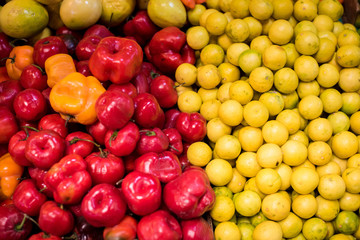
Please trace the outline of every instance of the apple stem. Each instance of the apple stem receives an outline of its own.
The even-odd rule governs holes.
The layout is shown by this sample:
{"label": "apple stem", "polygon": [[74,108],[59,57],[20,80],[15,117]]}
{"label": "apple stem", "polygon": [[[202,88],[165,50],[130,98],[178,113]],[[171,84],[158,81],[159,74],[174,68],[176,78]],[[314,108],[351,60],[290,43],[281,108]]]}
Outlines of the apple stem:
{"label": "apple stem", "polygon": [[[33,222],[36,226],[40,228],[39,224],[32,218],[26,214],[24,214],[24,218],[25,220],[28,219]],[[23,219],[24,223],[25,223],[25,222]]]}
{"label": "apple stem", "polygon": [[28,137],[28,129],[30,129],[36,132],[39,132],[39,130],[33,127],[29,126],[22,126],[23,129],[24,127],[24,132],[25,130]]}
{"label": "apple stem", "polygon": [[156,136],[156,132],[155,131],[145,130],[141,130],[138,132],[143,133],[145,133],[147,137],[148,136]]}
{"label": "apple stem", "polygon": [[170,148],[178,152],[180,152],[178,149],[171,145],[169,145]]}
{"label": "apple stem", "polygon": [[48,188],[46,186],[44,187],[38,191],[40,192],[40,193],[46,190]]}
{"label": "apple stem", "polygon": [[23,217],[23,218],[20,224],[18,224],[15,226],[15,230],[17,231],[21,231],[25,223],[25,222],[27,218],[25,213]]}
{"label": "apple stem", "polygon": [[93,141],[88,139],[84,139],[76,137],[73,138],[73,139],[69,141],[70,146],[71,145],[77,143],[79,141],[84,141],[89,142],[95,145],[99,150],[102,157],[106,157],[107,154],[104,152],[100,145],[100,144],[97,143]]}
{"label": "apple stem", "polygon": [[151,78],[153,79],[159,76],[160,76],[160,74],[153,71],[151,71],[150,74]]}
{"label": "apple stem", "polygon": [[35,67],[41,71],[42,75],[45,75],[46,73],[41,67],[35,64],[30,64]]}

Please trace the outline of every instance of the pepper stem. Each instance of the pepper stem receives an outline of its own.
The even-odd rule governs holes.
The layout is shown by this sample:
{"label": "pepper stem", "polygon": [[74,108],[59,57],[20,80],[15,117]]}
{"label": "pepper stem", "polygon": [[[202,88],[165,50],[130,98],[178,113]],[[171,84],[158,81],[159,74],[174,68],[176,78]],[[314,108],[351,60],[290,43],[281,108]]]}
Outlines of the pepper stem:
{"label": "pepper stem", "polygon": [[153,79],[159,76],[160,76],[160,74],[153,71],[151,71],[150,74],[151,78]]}
{"label": "pepper stem", "polygon": [[95,145],[99,150],[102,157],[106,157],[107,154],[104,151],[101,147],[101,145],[93,141],[88,139],[84,139],[76,137],[73,138],[73,139],[69,141],[70,145],[77,143],[78,141],[82,141],[89,142]]}

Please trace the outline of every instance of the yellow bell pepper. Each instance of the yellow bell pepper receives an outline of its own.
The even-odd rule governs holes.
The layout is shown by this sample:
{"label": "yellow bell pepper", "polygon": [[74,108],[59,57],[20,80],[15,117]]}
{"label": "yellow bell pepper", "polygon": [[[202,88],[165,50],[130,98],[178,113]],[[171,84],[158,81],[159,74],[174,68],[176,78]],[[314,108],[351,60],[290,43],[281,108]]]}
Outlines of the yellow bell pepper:
{"label": "yellow bell pepper", "polygon": [[76,67],[72,57],[70,55],[60,53],[62,54],[56,54],[46,59],[45,64],[45,71],[47,75],[47,83],[50,88],[51,88],[58,82],[69,74],[75,72],[76,72]]}
{"label": "yellow bell pepper", "polygon": [[18,164],[14,161],[9,153],[7,153],[0,157],[0,201],[7,199],[11,197],[20,181],[21,176],[22,176],[24,169],[23,167]]}
{"label": "yellow bell pepper", "polygon": [[96,101],[101,94],[107,90],[101,85],[100,81],[96,78],[92,76],[87,77],[82,74],[78,72],[73,72],[75,73],[71,73],[54,85],[50,93],[49,99],[52,107],[56,112],[60,113],[63,118],[70,121],[75,122],[86,125],[89,125],[96,122],[97,118],[95,110],[95,105]]}

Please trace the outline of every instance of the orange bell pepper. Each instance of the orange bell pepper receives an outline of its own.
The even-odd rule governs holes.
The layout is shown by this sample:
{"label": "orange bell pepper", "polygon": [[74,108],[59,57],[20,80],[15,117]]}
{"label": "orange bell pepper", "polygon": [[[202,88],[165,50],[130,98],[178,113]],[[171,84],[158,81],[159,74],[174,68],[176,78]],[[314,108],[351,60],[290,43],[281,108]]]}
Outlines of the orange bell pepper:
{"label": "orange bell pepper", "polygon": [[21,74],[24,68],[29,65],[34,63],[33,59],[33,55],[34,49],[32,46],[28,45],[25,45],[21,46],[15,46],[10,53],[9,57],[7,59],[5,64],[9,77],[16,80],[20,79]]}
{"label": "orange bell pepper", "polygon": [[95,110],[95,105],[96,101],[101,94],[107,90],[101,85],[100,81],[96,78],[92,76],[87,77],[82,74],[78,72],[73,72],[75,73],[71,73],[54,85],[54,86],[51,90],[49,98],[51,106],[56,112],[60,113],[63,118],[70,121],[80,123],[85,125],[89,125],[93,123],[97,120],[97,116]]}
{"label": "orange bell pepper", "polygon": [[45,64],[45,71],[47,75],[47,83],[50,88],[51,88],[58,82],[69,74],[77,71],[73,59],[70,55],[60,53],[62,54],[56,54],[46,59]]}
{"label": "orange bell pepper", "polygon": [[7,153],[0,157],[0,200],[4,200],[10,198],[14,192],[16,187],[19,183],[24,170],[25,169],[14,161],[9,153]]}
{"label": "orange bell pepper", "polygon": [[0,67],[0,83],[5,81],[10,80],[10,78],[7,72],[7,70],[5,66],[4,67]]}

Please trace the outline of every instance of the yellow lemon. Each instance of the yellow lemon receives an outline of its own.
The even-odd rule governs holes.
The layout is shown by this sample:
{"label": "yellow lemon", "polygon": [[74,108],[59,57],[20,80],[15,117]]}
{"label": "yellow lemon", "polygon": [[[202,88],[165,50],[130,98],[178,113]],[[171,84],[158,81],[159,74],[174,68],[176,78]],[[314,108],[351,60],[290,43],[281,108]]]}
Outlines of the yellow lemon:
{"label": "yellow lemon", "polygon": [[220,12],[215,12],[210,14],[209,15],[206,19],[205,26],[205,27],[208,32],[213,35],[220,35],[224,33],[225,31],[226,26],[228,22],[228,21],[224,13]]}
{"label": "yellow lemon", "polygon": [[300,55],[298,51],[296,49],[295,44],[290,42],[290,43],[281,46],[284,48],[284,49],[286,53],[286,62],[285,67],[292,68],[293,68],[295,61]]}
{"label": "yellow lemon", "polygon": [[[295,42],[294,42],[296,49],[300,54],[307,55],[311,55],[315,54],[319,50],[320,40],[316,33],[315,33],[311,31],[302,31],[296,35]],[[312,0],[308,0],[310,1]]]}
{"label": "yellow lemon", "polygon": [[208,121],[214,118],[218,117],[218,112],[221,105],[221,103],[219,100],[215,99],[211,99],[204,102],[203,103],[201,106],[200,110],[200,114]]}
{"label": "yellow lemon", "polygon": [[175,72],[175,78],[177,82],[183,86],[189,86],[193,85],[196,81],[197,77],[197,69],[193,64],[185,63],[181,63],[183,64],[179,65]]}
{"label": "yellow lemon", "polygon": [[342,177],[345,183],[347,192],[356,194],[360,193],[360,168],[348,168],[342,173]]}
{"label": "yellow lemon", "polygon": [[225,55],[224,51],[219,45],[215,44],[207,44],[202,50],[201,48],[200,57],[201,61],[204,65],[208,65],[211,64],[215,66],[218,66],[223,62]]}
{"label": "yellow lemon", "polygon": [[281,19],[274,21],[272,25],[270,26],[268,35],[270,40],[275,44],[282,45],[289,43],[291,39],[292,39],[294,34],[294,30],[290,23],[286,20],[284,19]]}
{"label": "yellow lemon", "polygon": [[212,158],[212,150],[208,144],[204,142],[195,142],[190,145],[187,151],[187,157],[190,163],[193,165],[202,167],[207,165]]}
{"label": "yellow lemon", "polygon": [[340,158],[348,158],[357,153],[358,149],[358,142],[357,138],[355,134],[349,131],[343,131],[334,135],[331,142],[331,147],[335,155]]}
{"label": "yellow lemon", "polygon": [[188,9],[187,12],[187,19],[192,26],[198,26],[199,24],[199,20],[201,15],[206,11],[206,7],[204,5],[200,4],[196,4],[194,8],[192,9]]}
{"label": "yellow lemon", "polygon": [[332,41],[330,39],[324,38],[320,38],[319,41],[319,48],[314,57],[317,61],[319,63],[326,63],[330,61],[333,57],[335,53],[336,49],[336,44]]}
{"label": "yellow lemon", "polygon": [[308,239],[323,239],[326,237],[328,230],[327,226],[324,220],[315,217],[310,219],[309,219],[304,222],[302,232],[305,238]]}
{"label": "yellow lemon", "polygon": [[303,81],[308,82],[313,80],[318,76],[319,72],[319,66],[317,62],[314,58],[310,56],[302,55],[295,60],[294,65],[294,70],[297,74],[299,79]]}
{"label": "yellow lemon", "polygon": [[284,219],[289,215],[290,211],[290,202],[286,196],[283,194],[278,192],[276,193],[270,194],[266,196],[265,197],[262,201],[261,209],[265,216],[266,217],[271,220],[276,221],[280,221]]}
{"label": "yellow lemon", "polygon": [[238,64],[242,71],[247,75],[249,75],[255,68],[260,67],[262,63],[262,59],[261,55],[257,50],[249,49],[242,52],[239,57],[239,62]]}
{"label": "yellow lemon", "polygon": [[198,68],[197,73],[197,81],[200,86],[201,87],[207,89],[212,89],[216,87],[220,82],[221,81],[221,77],[217,67],[213,64],[207,64]]}
{"label": "yellow lemon", "polygon": [[307,158],[308,153],[306,145],[299,141],[293,140],[287,140],[281,147],[282,152],[283,156],[283,162],[290,166],[298,166],[303,163],[304,163]]}
{"label": "yellow lemon", "polygon": [[291,186],[290,181],[292,172],[292,168],[288,165],[284,163],[282,163],[277,167],[275,169],[278,173],[280,175],[281,181],[281,185],[280,190],[285,191]]}
{"label": "yellow lemon", "polygon": [[267,48],[266,48],[262,54],[262,61],[265,67],[266,67],[274,71],[278,70],[285,66],[286,62],[286,51],[281,46],[277,45],[272,45]]}
{"label": "yellow lemon", "polygon": [[210,211],[209,213],[213,220],[220,222],[222,222],[229,221],[233,216],[235,212],[235,207],[231,198],[230,198],[226,196],[222,195],[216,197],[215,202],[213,207]]}
{"label": "yellow lemon", "polygon": [[354,132],[356,134],[360,134],[360,111],[358,111],[354,113],[350,116],[350,127],[353,133]]}
{"label": "yellow lemon", "polygon": [[341,174],[341,170],[339,166],[336,162],[332,161],[329,162],[323,165],[319,166],[316,167],[316,171],[318,172],[320,178],[321,176],[328,174],[335,174],[339,175]]}
{"label": "yellow lemon", "polygon": [[358,168],[360,168],[360,154],[358,153],[354,155],[347,160],[347,167],[349,168],[353,167]]}
{"label": "yellow lemon", "polygon": [[229,92],[230,98],[231,99],[238,101],[241,105],[245,105],[251,101],[253,97],[254,93],[253,89],[252,88],[248,82],[243,80],[239,80],[232,82],[232,83],[229,88]]}
{"label": "yellow lemon", "polygon": [[327,0],[322,0],[324,1],[320,1],[318,5],[318,14],[321,15],[326,15],[330,17],[334,22],[341,18],[344,12],[344,9],[342,5],[339,1]]}
{"label": "yellow lemon", "polygon": [[316,214],[318,207],[318,205],[315,197],[311,194],[301,194],[292,200],[292,211],[299,217],[304,219],[308,219],[312,217]]}
{"label": "yellow lemon", "polygon": [[188,30],[186,32],[186,39],[188,44],[191,48],[195,50],[199,50],[203,48],[208,45],[210,38],[209,33],[206,29],[205,27],[199,26],[195,26],[188,28]]}
{"label": "yellow lemon", "polygon": [[215,142],[214,143],[222,136],[231,134],[231,132],[232,128],[221,121],[220,118],[213,118],[207,122],[207,136],[211,142]]}
{"label": "yellow lemon", "polygon": [[281,185],[281,180],[280,176],[276,170],[271,168],[262,168],[257,174],[255,178],[256,184],[260,191],[264,193],[265,194],[271,194],[276,192],[280,189]]}
{"label": "yellow lemon", "polygon": [[314,95],[309,95],[301,99],[298,106],[299,112],[303,118],[304,117],[306,119],[311,120],[316,118],[320,116],[323,111],[323,106],[322,102],[320,98]]}
{"label": "yellow lemon", "polygon": [[318,208],[316,213],[315,216],[325,221],[330,221],[334,220],[340,211],[340,205],[338,200],[329,200],[324,198],[320,195],[319,194],[316,198],[318,204]]}
{"label": "yellow lemon", "polygon": [[302,0],[300,1],[296,1],[294,5],[293,15],[298,21],[307,20],[312,21],[317,15],[317,5],[314,1],[310,0]]}
{"label": "yellow lemon", "polygon": [[203,11],[199,17],[199,25],[205,27],[206,25],[206,21],[208,16],[213,13],[218,12],[218,10],[214,8],[208,8],[204,11]]}
{"label": "yellow lemon", "polygon": [[229,92],[230,86],[233,84],[230,82],[226,82],[228,83],[221,84],[217,92],[217,99],[221,101],[219,102],[223,102],[222,103],[226,101],[226,100],[230,100],[230,90]]}
{"label": "yellow lemon", "polygon": [[333,65],[328,63],[326,63],[319,66],[319,68],[318,75],[316,79],[318,83],[321,87],[328,88],[330,88],[334,86],[338,83],[340,76],[338,69]]}
{"label": "yellow lemon", "polygon": [[319,84],[318,84],[316,80],[315,80],[307,82],[301,81],[300,80],[297,90],[298,95],[301,99],[304,98],[305,96],[312,95],[319,96],[320,94],[321,89]]}
{"label": "yellow lemon", "polygon": [[234,222],[230,222],[228,221],[226,222],[222,222],[220,223],[215,227],[214,234],[215,239],[220,239],[237,240],[241,237],[239,228],[237,226]]}
{"label": "yellow lemon", "polygon": [[293,10],[293,2],[290,0],[272,0],[273,10],[273,12],[272,17],[275,19],[283,19],[287,20],[292,16]]}
{"label": "yellow lemon", "polygon": [[326,199],[331,200],[335,200],[339,199],[344,195],[346,188],[345,182],[342,177],[336,174],[326,174],[328,175],[323,175],[320,179],[318,187],[318,191],[321,196]]}
{"label": "yellow lemon", "polygon": [[351,45],[360,46],[360,37],[358,33],[354,31],[348,29],[344,29],[344,30],[340,32],[337,38],[337,43],[339,47],[341,47],[347,45]]}
{"label": "yellow lemon", "polygon": [[191,113],[192,112],[198,112],[200,109],[202,102],[200,95],[197,92],[193,91],[187,91],[183,93],[178,97],[178,106],[180,110],[180,111],[185,112]]}
{"label": "yellow lemon", "polygon": [[360,194],[357,194],[346,192],[345,193],[339,200],[340,209],[344,211],[356,211],[359,209],[360,205]]}
{"label": "yellow lemon", "polygon": [[299,84],[299,80],[297,75],[296,72],[292,69],[288,67],[284,67],[275,72],[274,77],[274,85],[277,90],[282,93],[287,94],[291,93],[296,90]]}
{"label": "yellow lemon", "polygon": [[281,148],[277,145],[273,143],[265,143],[257,150],[256,157],[258,162],[261,167],[266,168],[274,168],[280,165],[282,161],[282,153]]}
{"label": "yellow lemon", "polygon": [[250,43],[250,49],[252,49],[257,51],[261,54],[263,53],[265,49],[273,44],[267,35],[262,35],[255,37]]}
{"label": "yellow lemon", "polygon": [[308,146],[309,142],[309,139],[307,135],[304,131],[300,130],[296,132],[295,133],[290,135],[289,138],[289,140],[293,140],[298,141],[302,143],[306,146]]}
{"label": "yellow lemon", "polygon": [[273,6],[270,0],[251,0],[249,4],[249,10],[251,15],[257,19],[261,20],[265,20],[270,18],[272,16],[273,12]]}
{"label": "yellow lemon", "polygon": [[253,239],[256,240],[270,239],[275,240],[281,240],[283,236],[282,229],[279,223],[274,221],[273,221],[268,220],[261,223],[256,226],[253,232]]}
{"label": "yellow lemon", "polygon": [[260,92],[260,93],[265,92],[270,90],[273,85],[274,77],[273,73],[269,68],[265,67],[257,67],[250,73],[249,78],[249,83],[254,90]]}
{"label": "yellow lemon", "polygon": [[225,101],[220,105],[218,112],[218,115],[221,120],[226,124],[230,126],[235,126],[239,125],[242,122],[243,118],[243,107],[238,101],[230,99]]}
{"label": "yellow lemon", "polygon": [[318,32],[325,31],[332,31],[334,27],[334,21],[327,15],[320,15],[322,14],[318,15],[313,19],[313,22],[316,27],[318,31]]}
{"label": "yellow lemon", "polygon": [[320,117],[315,119],[314,119],[309,122],[307,128],[307,133],[311,140],[316,141],[323,141],[325,142],[329,140],[332,135],[333,132],[331,124],[329,120],[325,118]]}
{"label": "yellow lemon", "polygon": [[248,24],[242,19],[233,19],[228,23],[226,27],[225,32],[234,43],[240,42],[244,42],[249,36],[250,34],[250,30]]}
{"label": "yellow lemon", "polygon": [[218,67],[218,69],[220,73],[221,78],[221,82],[222,84],[224,83],[238,81],[236,80],[240,79],[240,69],[236,66],[228,62],[223,62],[225,63],[221,63]]}
{"label": "yellow lemon", "polygon": [[288,239],[296,237],[301,232],[303,224],[301,219],[296,215],[294,213],[290,212],[287,217],[279,222],[283,232],[283,237]]}
{"label": "yellow lemon", "polygon": [[218,157],[229,160],[234,159],[238,157],[241,151],[241,145],[237,137],[236,137],[232,135],[224,135],[219,138],[215,143],[214,151],[215,151]]}
{"label": "yellow lemon", "polygon": [[238,18],[241,19],[246,17],[249,16],[250,12],[249,11],[249,0],[232,0],[230,4],[230,12],[234,18]]}
{"label": "yellow lemon", "polygon": [[263,138],[261,129],[257,127],[247,126],[243,127],[239,130],[239,132],[238,137],[243,150],[245,151],[254,152],[258,150],[259,148],[263,143]]}
{"label": "yellow lemon", "polygon": [[335,35],[336,36],[338,37],[343,30],[345,30],[343,23],[340,21],[336,21],[334,22],[334,26],[333,30],[332,30]]}
{"label": "yellow lemon", "polygon": [[256,157],[256,153],[252,152],[244,152],[240,154],[236,161],[236,168],[242,176],[252,178],[250,177],[255,177],[259,170],[260,172],[261,168],[261,167],[258,162]]}
{"label": "yellow lemon", "polygon": [[288,140],[289,134],[289,133],[285,125],[279,121],[275,120],[270,120],[263,125],[262,130],[262,135],[264,139],[264,142],[278,144],[276,145],[281,146]]}
{"label": "yellow lemon", "polygon": [[250,190],[245,190],[241,192],[236,194],[235,194],[233,199],[236,211],[238,213],[243,216],[244,216],[248,217],[253,216],[259,212],[261,208],[261,199],[259,195],[255,192]]}
{"label": "yellow lemon", "polygon": [[343,104],[341,110],[343,112],[349,115],[350,115],[356,112],[360,109],[360,96],[358,93],[354,92],[343,92],[342,95],[342,100]]}
{"label": "yellow lemon", "polygon": [[245,120],[248,125],[255,127],[260,127],[264,125],[267,121],[269,117],[269,112],[266,106],[266,105],[259,101],[255,100],[248,102],[244,107],[243,112],[244,121]]}
{"label": "yellow lemon", "polygon": [[279,114],[284,108],[284,100],[279,92],[275,91],[267,91],[269,92],[262,93],[260,96],[259,101],[264,103],[267,107],[269,111],[269,115],[271,116],[275,116]]}
{"label": "yellow lemon", "polygon": [[291,176],[291,185],[292,187],[297,193],[302,194],[308,194],[315,190],[318,185],[319,181],[319,177],[318,173],[314,169],[306,167],[300,167],[293,171],[293,172]]}
{"label": "yellow lemon", "polygon": [[339,65],[343,67],[349,68],[356,67],[360,64],[360,47],[355,45],[344,45],[337,49],[336,60]]}
{"label": "yellow lemon", "polygon": [[318,31],[318,35],[320,39],[325,38],[331,40],[335,45],[336,47],[338,43],[337,36],[335,35],[336,34],[331,31],[333,30],[329,31],[325,31],[327,30],[319,32]]}
{"label": "yellow lemon", "polygon": [[298,113],[289,109],[285,109],[278,113],[275,119],[285,125],[288,130],[289,134],[293,134],[297,132],[300,128],[301,121],[300,116]]}
{"label": "yellow lemon", "polygon": [[338,90],[334,89],[330,88],[332,89],[325,89],[320,95],[320,99],[322,100],[324,108],[324,111],[329,114],[334,113],[341,109],[342,105],[342,98],[341,94]]}
{"label": "yellow lemon", "polygon": [[326,142],[320,141],[313,141],[315,142],[311,142],[308,147],[308,157],[309,161],[313,163],[315,165],[323,165],[327,163],[331,160],[332,155],[332,151],[330,146]]}
{"label": "yellow lemon", "polygon": [[240,174],[238,170],[235,168],[233,168],[233,176],[230,182],[226,185],[232,192],[233,194],[238,193],[242,191],[244,187],[246,182],[246,178]]}
{"label": "yellow lemon", "polygon": [[215,186],[224,186],[230,182],[232,178],[233,172],[232,167],[229,162],[223,159],[213,159],[206,165],[205,170],[211,183]]}

